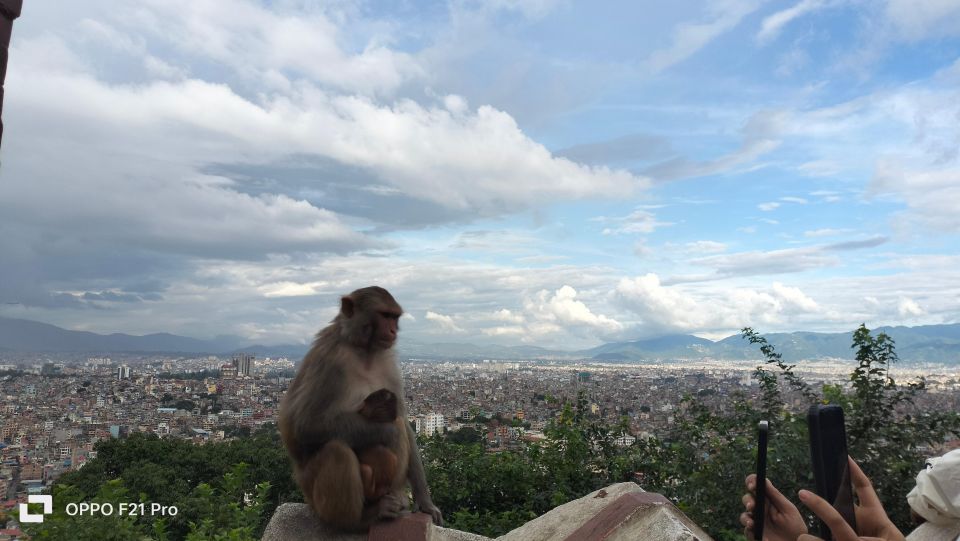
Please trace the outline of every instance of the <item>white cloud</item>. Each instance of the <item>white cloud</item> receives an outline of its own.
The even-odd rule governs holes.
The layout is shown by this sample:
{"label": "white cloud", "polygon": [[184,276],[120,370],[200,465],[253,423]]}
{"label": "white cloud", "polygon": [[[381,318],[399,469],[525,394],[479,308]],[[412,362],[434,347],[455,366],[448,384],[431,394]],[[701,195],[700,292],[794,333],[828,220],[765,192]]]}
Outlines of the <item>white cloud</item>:
{"label": "white cloud", "polygon": [[676,286],[664,286],[656,274],[650,273],[643,276],[621,279],[616,289],[620,301],[626,309],[640,317],[644,327],[662,332],[683,332],[731,329],[760,324],[771,325],[780,324],[790,315],[820,312],[820,306],[797,287],[785,286],[778,282],[773,283],[770,289],[765,291],[748,288],[725,288],[719,291],[696,294]]}
{"label": "white cloud", "polygon": [[524,319],[521,315],[513,313],[510,309],[500,309],[493,314],[493,319],[504,322],[515,324],[520,324],[524,323]]}
{"label": "white cloud", "polygon": [[794,20],[806,14],[811,13],[831,5],[827,0],[801,0],[801,1],[786,9],[777,12],[768,16],[762,21],[761,28],[756,37],[759,42],[764,43],[768,43],[777,37],[780,33],[782,28]]}
{"label": "white cloud", "polygon": [[[810,148],[815,159],[804,163],[801,167],[824,167],[828,173],[833,164],[843,164],[844,174],[862,175],[863,171],[874,171],[866,192],[867,197],[892,196],[906,203],[906,211],[894,217],[894,223],[939,231],[960,231],[960,219],[953,203],[958,197],[960,166],[960,106],[956,91],[958,79],[949,69],[940,71],[929,79],[859,97],[827,107],[784,114],[781,129],[783,138],[792,145]],[[810,194],[826,202],[838,202],[847,191],[816,190]]]}
{"label": "white cloud", "polygon": [[673,158],[646,168],[642,173],[658,181],[665,181],[727,173],[738,166],[749,164],[761,156],[772,151],[780,146],[781,142],[779,138],[783,122],[788,116],[780,111],[761,110],[752,114],[741,128],[741,144],[736,150],[712,159],[704,160],[693,160],[682,157]]}
{"label": "white cloud", "polygon": [[817,238],[831,236],[835,236],[848,233],[853,230],[846,229],[822,228],[820,229],[812,230],[808,230],[804,232],[804,236],[810,238]]}
{"label": "white cloud", "polygon": [[132,25],[149,17],[149,24],[143,24],[139,31],[155,40],[166,40],[186,54],[201,56],[228,66],[248,80],[280,75],[291,82],[302,77],[348,92],[357,92],[369,95],[393,92],[399,85],[422,74],[422,69],[410,55],[392,50],[372,38],[358,53],[346,53],[339,43],[344,39],[336,24],[322,13],[271,11],[251,2],[230,0],[203,0],[177,6],[163,2],[151,2],[135,16],[130,16],[124,22]]}
{"label": "white cloud", "polygon": [[653,52],[648,59],[649,66],[655,71],[660,71],[681,62],[694,54],[716,38],[737,26],[743,18],[752,13],[760,6],[761,2],[748,0],[718,0],[707,5],[711,11],[709,20],[702,22],[687,22],[679,25],[674,29],[671,46]]}
{"label": "white cloud", "polygon": [[521,339],[529,342],[533,340],[533,337],[529,335],[529,330],[522,326],[495,326],[481,329],[481,333],[487,336],[496,337],[507,337]]}
{"label": "white cloud", "polygon": [[[798,169],[809,176],[816,177],[831,177],[836,175],[842,171],[842,167],[838,164],[830,160],[813,160],[815,161],[806,162],[799,165]],[[830,192],[829,196],[836,195],[836,192]],[[810,195],[817,195],[816,191]]]}
{"label": "white cloud", "polygon": [[579,332],[578,328],[584,326],[593,331],[611,333],[622,330],[623,326],[619,322],[601,314],[595,314],[581,301],[576,299],[577,291],[570,286],[565,285],[551,293],[546,290],[542,290],[524,301],[524,311],[532,317],[531,328],[536,332],[545,333],[545,331],[553,332],[562,328],[574,332]]}
{"label": "white cloud", "polygon": [[299,283],[287,281],[279,282],[262,285],[258,287],[265,297],[287,297],[308,296],[318,294],[318,287],[324,285],[321,283]]}
{"label": "white cloud", "polygon": [[960,171],[960,167],[945,167],[923,170],[905,170],[890,162],[884,161],[878,164],[875,176],[870,187],[877,194],[890,193],[895,194],[905,202],[908,210],[897,217],[903,223],[943,231],[960,232]]}
{"label": "white cloud", "polygon": [[634,255],[640,258],[644,258],[650,256],[654,253],[653,249],[648,246],[644,240],[640,240],[635,242],[632,250]]}
{"label": "white cloud", "polygon": [[[80,230],[103,242],[132,243],[168,252],[220,257],[257,257],[290,250],[343,251],[381,247],[385,245],[347,226],[337,214],[297,198],[267,193],[255,196],[240,192],[233,180],[201,172],[210,163],[267,163],[290,155],[322,157],[350,167],[363,168],[382,181],[381,195],[399,194],[452,210],[448,215],[462,220],[471,215],[500,215],[552,200],[593,196],[625,196],[645,185],[643,178],[602,167],[586,167],[553,155],[525,135],[510,116],[489,106],[469,111],[447,105],[425,106],[403,100],[381,105],[372,98],[332,93],[303,81],[288,92],[243,96],[230,85],[194,79],[140,83],[109,83],[94,76],[94,70],[61,39],[49,33],[40,38],[18,39],[7,78],[6,111],[7,137],[0,196],[20,208],[44,209],[43,213],[23,214],[32,227],[67,233]],[[242,24],[229,17],[198,51],[207,52],[245,38],[231,34],[248,26],[246,8],[240,8]],[[63,99],[62,88],[70,88],[69,99]],[[193,20],[182,24],[220,24]]]}
{"label": "white cloud", "polygon": [[935,38],[960,36],[960,25],[955,21],[960,20],[960,4],[954,0],[887,0],[885,14],[888,20],[896,29],[901,37],[910,41]]}
{"label": "white cloud", "polygon": [[555,9],[557,5],[561,4],[561,0],[489,0],[491,1],[479,3],[483,8],[513,11],[519,12],[529,19],[540,19]]}
{"label": "white cloud", "polygon": [[776,202],[766,202],[757,205],[757,208],[763,211],[768,212],[772,211],[780,207],[782,203]]}
{"label": "white cloud", "polygon": [[658,221],[653,213],[643,210],[636,210],[627,216],[611,218],[603,217],[594,218],[594,221],[616,222],[617,226],[613,227],[604,228],[601,234],[608,235],[637,234],[647,234],[651,233],[660,227],[674,225],[670,222],[664,222]]}
{"label": "white cloud", "polygon": [[707,311],[692,297],[679,290],[662,286],[657,275],[652,273],[632,279],[625,278],[620,281],[616,290],[619,296],[625,301],[627,308],[636,313],[643,319],[644,324],[657,328],[699,329],[713,326],[710,320],[715,316]]}
{"label": "white cloud", "polygon": [[697,241],[684,244],[685,252],[696,254],[707,254],[720,253],[727,250],[727,246],[725,243],[707,240]]}
{"label": "white cloud", "polygon": [[815,312],[821,309],[819,305],[812,299],[803,293],[799,288],[786,286],[779,282],[772,283],[772,291],[773,295],[787,305],[793,306],[805,312]]}
{"label": "white cloud", "polygon": [[820,248],[814,247],[783,249],[768,251],[751,251],[704,257],[692,260],[693,264],[715,268],[717,277],[728,276],[740,276],[791,273],[835,265],[840,261],[835,257],[824,254]]}
{"label": "white cloud", "polygon": [[909,298],[903,297],[899,300],[897,311],[899,315],[906,318],[925,315],[925,311],[920,306],[917,302]]}
{"label": "white cloud", "polygon": [[449,332],[462,333],[466,331],[457,325],[453,317],[441,314],[431,311],[427,311],[425,315],[426,320],[436,323],[442,331]]}
{"label": "white cloud", "polygon": [[793,203],[798,204],[807,204],[808,202],[806,199],[798,197],[792,196],[780,197],[781,201]]}

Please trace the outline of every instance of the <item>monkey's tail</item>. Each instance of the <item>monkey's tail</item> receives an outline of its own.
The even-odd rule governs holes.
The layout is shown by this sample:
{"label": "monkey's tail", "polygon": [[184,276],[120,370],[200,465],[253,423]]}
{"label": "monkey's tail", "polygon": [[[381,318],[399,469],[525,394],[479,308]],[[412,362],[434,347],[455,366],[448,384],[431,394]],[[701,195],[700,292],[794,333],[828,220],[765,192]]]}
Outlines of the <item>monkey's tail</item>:
{"label": "monkey's tail", "polygon": [[322,521],[341,530],[356,530],[364,527],[362,519],[364,504],[363,488],[357,456],[344,442],[334,440],[328,443],[305,464],[301,476],[304,496]]}

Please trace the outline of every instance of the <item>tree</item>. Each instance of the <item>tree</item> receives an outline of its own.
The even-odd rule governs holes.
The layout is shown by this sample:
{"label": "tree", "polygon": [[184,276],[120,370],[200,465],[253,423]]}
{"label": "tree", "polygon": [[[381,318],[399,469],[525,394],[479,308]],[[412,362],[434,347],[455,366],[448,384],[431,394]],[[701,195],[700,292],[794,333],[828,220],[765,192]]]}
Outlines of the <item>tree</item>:
{"label": "tree", "polygon": [[[173,539],[184,539],[188,541],[254,541],[259,538],[257,530],[262,521],[270,487],[266,482],[254,485],[249,479],[249,467],[241,462],[223,476],[220,488],[215,488],[207,483],[200,483],[183,499],[178,501],[175,512],[170,505],[165,507],[162,515],[153,515],[152,503],[147,494],[141,493],[138,499],[133,497],[122,479],[115,479],[104,482],[92,498],[73,485],[59,483],[54,488],[54,512],[39,524],[23,524],[24,530],[32,539],[48,541],[72,541],[78,539],[93,539],[111,541],[169,541]],[[68,504],[88,502],[99,504],[102,511],[68,514]]]}
{"label": "tree", "polygon": [[233,474],[238,464],[245,463],[243,475],[251,481],[246,491],[252,491],[254,484],[266,482],[268,487],[254,533],[259,535],[277,506],[284,501],[300,501],[300,494],[293,481],[290,466],[275,426],[271,425],[244,439],[198,446],[183,440],[158,438],[154,435],[137,433],[125,439],[103,440],[96,445],[98,456],[79,470],[62,476],[55,487],[68,484],[77,495],[76,501],[88,501],[99,493],[106,480],[120,480],[128,493],[145,496],[149,502],[177,506],[181,512],[168,522],[167,532],[171,540],[182,540],[189,533],[191,520],[200,525],[206,517],[193,511],[185,504],[199,485],[206,484],[216,493],[232,490],[227,474]]}

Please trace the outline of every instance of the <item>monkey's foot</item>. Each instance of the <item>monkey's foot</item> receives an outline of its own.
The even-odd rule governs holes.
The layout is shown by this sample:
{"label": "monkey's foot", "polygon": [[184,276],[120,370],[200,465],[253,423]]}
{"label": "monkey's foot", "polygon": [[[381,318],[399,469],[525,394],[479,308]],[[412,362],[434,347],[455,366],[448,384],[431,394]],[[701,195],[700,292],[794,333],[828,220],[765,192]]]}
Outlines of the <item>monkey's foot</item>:
{"label": "monkey's foot", "polygon": [[408,508],[409,502],[405,496],[400,496],[391,493],[384,496],[378,501],[378,518],[383,519],[394,519],[408,512]]}
{"label": "monkey's foot", "polygon": [[377,492],[383,492],[377,490],[376,482],[376,478],[372,467],[366,464],[361,464],[359,465],[364,498],[368,500],[375,500],[384,494]]}

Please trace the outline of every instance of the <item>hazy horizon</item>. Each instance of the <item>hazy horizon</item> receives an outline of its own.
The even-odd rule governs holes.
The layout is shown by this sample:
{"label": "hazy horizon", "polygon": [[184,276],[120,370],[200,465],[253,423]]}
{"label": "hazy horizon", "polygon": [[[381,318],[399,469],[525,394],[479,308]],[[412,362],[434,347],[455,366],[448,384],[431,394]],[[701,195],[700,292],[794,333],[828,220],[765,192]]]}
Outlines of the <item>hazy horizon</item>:
{"label": "hazy horizon", "polygon": [[303,343],[334,316],[340,294],[375,283],[390,289],[408,313],[401,322],[404,339],[425,343],[546,344],[565,350],[665,334],[691,334],[714,340],[751,325],[760,332],[844,332],[859,326],[918,325],[960,322],[960,4],[935,0],[809,0],[583,4],[558,1],[317,3],[204,0],[182,4],[96,0],[82,4],[33,1],[14,24],[5,85],[0,181],[0,316],[40,321],[75,330],[142,335],[157,329],[182,336],[236,335],[263,344]]}

